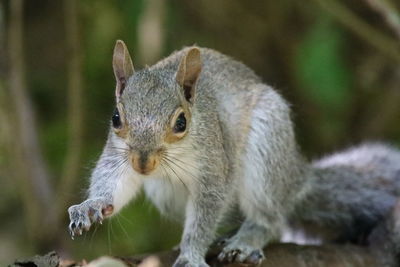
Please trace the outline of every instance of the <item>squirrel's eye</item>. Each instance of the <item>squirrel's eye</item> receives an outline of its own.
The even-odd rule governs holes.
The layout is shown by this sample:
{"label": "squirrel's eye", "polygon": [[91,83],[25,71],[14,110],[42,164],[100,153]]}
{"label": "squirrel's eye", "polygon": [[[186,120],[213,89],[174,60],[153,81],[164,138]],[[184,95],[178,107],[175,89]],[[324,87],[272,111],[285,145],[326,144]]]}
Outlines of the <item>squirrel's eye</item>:
{"label": "squirrel's eye", "polygon": [[121,126],[121,121],[119,112],[117,108],[114,111],[112,118],[112,123],[114,128],[120,128]]}
{"label": "squirrel's eye", "polygon": [[180,133],[185,131],[186,129],[186,120],[184,112],[180,113],[175,123],[174,129],[173,129],[175,133]]}

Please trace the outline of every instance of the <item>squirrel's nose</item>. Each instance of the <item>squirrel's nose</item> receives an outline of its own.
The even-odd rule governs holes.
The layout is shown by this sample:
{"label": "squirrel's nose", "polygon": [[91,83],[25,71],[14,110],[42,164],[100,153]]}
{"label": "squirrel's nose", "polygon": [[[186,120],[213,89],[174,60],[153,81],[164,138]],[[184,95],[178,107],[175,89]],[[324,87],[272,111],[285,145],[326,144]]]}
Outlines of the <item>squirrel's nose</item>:
{"label": "squirrel's nose", "polygon": [[139,152],[141,153],[134,153],[132,157],[132,166],[134,170],[141,174],[142,174],[146,175],[150,173],[157,167],[159,162],[158,155],[153,153],[154,154]]}

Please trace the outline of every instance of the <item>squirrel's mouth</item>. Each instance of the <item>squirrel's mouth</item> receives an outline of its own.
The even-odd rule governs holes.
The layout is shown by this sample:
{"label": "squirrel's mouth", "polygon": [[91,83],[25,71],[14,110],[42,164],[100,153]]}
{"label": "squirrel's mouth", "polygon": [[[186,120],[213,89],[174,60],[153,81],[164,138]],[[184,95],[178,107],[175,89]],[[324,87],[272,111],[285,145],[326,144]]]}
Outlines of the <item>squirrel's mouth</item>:
{"label": "squirrel's mouth", "polygon": [[147,175],[151,173],[159,166],[160,162],[160,153],[156,152],[152,152],[154,153],[139,151],[141,152],[137,152],[131,153],[131,164],[133,169],[140,174],[145,175]]}

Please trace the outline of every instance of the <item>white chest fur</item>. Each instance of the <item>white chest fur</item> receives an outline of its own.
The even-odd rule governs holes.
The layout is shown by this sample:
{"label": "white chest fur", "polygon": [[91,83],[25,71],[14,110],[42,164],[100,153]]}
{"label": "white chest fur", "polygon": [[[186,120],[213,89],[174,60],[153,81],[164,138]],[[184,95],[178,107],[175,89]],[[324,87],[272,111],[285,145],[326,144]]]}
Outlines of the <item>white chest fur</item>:
{"label": "white chest fur", "polygon": [[144,185],[144,189],[147,196],[152,202],[159,210],[162,214],[175,220],[179,220],[180,221],[184,219],[185,213],[184,215],[188,195],[187,191],[184,187],[177,184],[174,184],[164,178],[151,178],[145,180]]}
{"label": "white chest fur", "polygon": [[174,219],[183,220],[185,216],[186,205],[188,198],[193,190],[196,190],[196,180],[198,180],[200,172],[199,167],[198,160],[196,160],[196,153],[193,148],[189,147],[190,140],[185,140],[187,141],[171,145],[167,150],[165,157],[162,161],[157,172],[157,177],[144,179],[144,189],[147,196],[160,211],[163,214]]}

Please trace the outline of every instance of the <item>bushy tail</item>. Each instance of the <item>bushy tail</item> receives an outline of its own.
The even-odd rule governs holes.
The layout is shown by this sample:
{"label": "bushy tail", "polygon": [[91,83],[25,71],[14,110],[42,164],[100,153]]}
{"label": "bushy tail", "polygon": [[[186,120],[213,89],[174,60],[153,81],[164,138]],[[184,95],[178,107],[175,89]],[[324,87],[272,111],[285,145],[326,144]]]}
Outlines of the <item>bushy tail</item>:
{"label": "bushy tail", "polygon": [[365,243],[372,229],[378,225],[393,208],[400,194],[400,151],[387,145],[377,144],[367,144],[338,153],[337,153],[312,163],[312,176],[310,180],[310,189],[303,201],[298,204],[293,220],[299,223],[312,231],[317,230],[316,236],[322,234],[323,240],[342,242]]}
{"label": "bushy tail", "polygon": [[378,226],[374,228],[371,234],[368,239],[369,246],[371,253],[374,253],[379,260],[382,266],[394,267],[400,266],[400,200],[398,200],[392,210]]}

